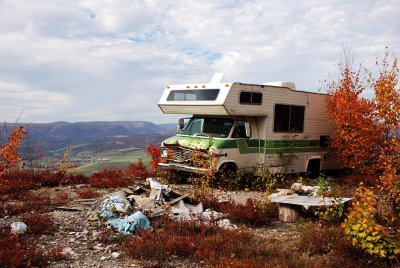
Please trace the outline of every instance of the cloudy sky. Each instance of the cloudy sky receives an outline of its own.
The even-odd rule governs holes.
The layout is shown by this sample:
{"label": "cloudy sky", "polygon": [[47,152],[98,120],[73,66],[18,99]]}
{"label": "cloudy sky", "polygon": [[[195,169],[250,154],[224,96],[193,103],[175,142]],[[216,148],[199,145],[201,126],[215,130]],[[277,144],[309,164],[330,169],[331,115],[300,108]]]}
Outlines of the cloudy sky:
{"label": "cloudy sky", "polygon": [[193,0],[160,1],[152,0],[84,0],[80,1],[62,0],[0,0],[0,120],[13,122],[22,111],[20,122],[26,122],[136,120],[146,120],[159,123],[174,122],[176,117],[163,115],[157,105],[165,84],[209,82],[214,72],[226,72],[225,82],[238,82],[261,83],[268,81],[294,81],[298,89],[316,91],[321,87],[320,80],[334,78],[337,71],[337,63],[342,59],[343,47],[354,52],[356,62],[362,62],[365,66],[373,68],[376,57],[382,57],[386,46],[400,56],[400,0],[364,0],[290,1],[244,0],[228,1],[207,0],[203,1]]}

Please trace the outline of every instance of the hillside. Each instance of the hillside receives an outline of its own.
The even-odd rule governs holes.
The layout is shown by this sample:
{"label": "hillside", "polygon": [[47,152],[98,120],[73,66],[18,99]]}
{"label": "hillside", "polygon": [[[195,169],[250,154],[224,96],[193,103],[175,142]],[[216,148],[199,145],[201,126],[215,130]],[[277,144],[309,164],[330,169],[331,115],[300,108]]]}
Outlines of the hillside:
{"label": "hillside", "polygon": [[[150,144],[160,144],[163,139],[174,134],[176,130],[176,124],[157,124],[145,121],[113,121],[109,122],[103,121],[96,121],[92,122],[79,122],[73,123],[67,122],[63,122],[28,124],[24,123],[20,124],[26,127],[28,133],[21,149],[24,155],[30,151],[39,152],[48,155],[58,151],[63,150],[69,145],[72,149],[72,153],[76,154],[89,151],[95,153],[101,153],[132,148],[141,149],[145,148]],[[3,124],[3,133],[9,131],[15,124]]]}

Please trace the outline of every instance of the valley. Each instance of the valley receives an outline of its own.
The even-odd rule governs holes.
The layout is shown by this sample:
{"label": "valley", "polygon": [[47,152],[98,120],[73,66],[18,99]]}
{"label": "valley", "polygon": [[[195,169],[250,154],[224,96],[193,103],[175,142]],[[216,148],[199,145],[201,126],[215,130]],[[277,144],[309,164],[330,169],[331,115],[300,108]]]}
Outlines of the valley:
{"label": "valley", "polygon": [[[64,155],[67,155],[68,166],[72,171],[88,175],[94,172],[107,168],[126,168],[130,163],[134,163],[141,159],[143,163],[148,164],[149,158],[144,152],[147,147],[151,144],[158,145],[165,139],[175,134],[176,130],[176,124],[155,124],[151,122],[143,121],[122,121],[106,122],[100,121],[98,122],[78,122],[74,123],[64,122],[59,122],[43,124],[31,124],[23,123],[17,125],[22,125],[27,129],[28,133],[22,145],[20,154],[23,159],[23,167],[27,169],[37,169],[41,170],[46,169],[55,170],[59,168],[60,162]],[[4,124],[0,132],[7,133],[15,124]]]}

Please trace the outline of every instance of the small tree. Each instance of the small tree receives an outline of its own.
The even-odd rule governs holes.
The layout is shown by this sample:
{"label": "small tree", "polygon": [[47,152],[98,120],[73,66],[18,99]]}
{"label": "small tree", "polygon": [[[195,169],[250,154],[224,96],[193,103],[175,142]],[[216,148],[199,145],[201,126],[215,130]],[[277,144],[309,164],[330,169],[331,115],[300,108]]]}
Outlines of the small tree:
{"label": "small tree", "polygon": [[149,165],[152,170],[153,174],[158,168],[158,164],[161,160],[160,149],[160,147],[155,145],[150,144],[147,148],[145,152],[146,154],[150,156],[152,160],[150,161]]}
{"label": "small tree", "polygon": [[379,169],[384,171],[380,175],[381,185],[381,189],[387,191],[390,198],[394,203],[398,210],[400,210],[400,137],[400,90],[398,84],[399,71],[397,57],[393,54],[393,62],[388,62],[389,54],[386,48],[386,52],[382,62],[377,61],[376,64],[380,72],[378,78],[374,78],[373,74],[369,72],[369,79],[370,87],[374,89],[375,96],[374,100],[375,114],[379,121],[379,129],[381,140],[379,154]]}
{"label": "small tree", "polygon": [[27,133],[24,127],[20,126],[13,129],[10,134],[7,143],[1,146],[0,153],[0,178],[2,178],[5,171],[8,170],[15,168],[17,164],[21,159],[20,155],[18,153],[18,149],[26,134]]}
{"label": "small tree", "polygon": [[352,71],[350,64],[340,65],[340,78],[338,82],[332,82],[328,84],[328,94],[326,100],[328,119],[335,124],[336,127],[330,140],[330,145],[334,152],[341,168],[345,168],[357,171],[363,173],[373,173],[375,168],[374,163],[377,158],[377,148],[380,142],[379,133],[379,125],[374,115],[374,105],[372,100],[369,100],[361,96],[365,89],[360,80],[360,71]]}
{"label": "small tree", "polygon": [[372,191],[366,188],[362,184],[356,190],[353,208],[350,212],[346,220],[342,223],[345,233],[350,239],[353,245],[361,248],[370,255],[386,258],[396,258],[400,253],[399,239],[394,235],[389,234],[386,228],[378,223],[375,218],[376,210],[375,206],[376,202]]}
{"label": "small tree", "polygon": [[[357,173],[373,174],[379,179],[377,185],[386,199],[391,201],[393,209],[388,208],[388,212],[383,217],[387,226],[377,224],[374,206],[375,202],[373,191],[360,186],[356,193],[356,202],[343,226],[347,234],[352,240],[354,245],[359,246],[370,254],[383,257],[397,257],[400,253],[400,248],[396,246],[400,239],[400,177],[399,173],[400,167],[400,91],[398,85],[399,69],[397,65],[397,57],[393,54],[393,60],[389,61],[389,55],[387,47],[386,52],[382,61],[377,60],[376,65],[380,71],[377,79],[372,72],[367,71],[368,78],[366,84],[375,95],[370,99],[362,97],[365,87],[360,80],[360,72],[353,72],[349,64],[340,65],[340,78],[338,82],[332,82],[328,84],[328,95],[326,99],[328,117],[336,126],[331,141],[331,145],[336,154],[340,167],[347,168]],[[390,235],[385,230],[392,227],[398,235]]]}

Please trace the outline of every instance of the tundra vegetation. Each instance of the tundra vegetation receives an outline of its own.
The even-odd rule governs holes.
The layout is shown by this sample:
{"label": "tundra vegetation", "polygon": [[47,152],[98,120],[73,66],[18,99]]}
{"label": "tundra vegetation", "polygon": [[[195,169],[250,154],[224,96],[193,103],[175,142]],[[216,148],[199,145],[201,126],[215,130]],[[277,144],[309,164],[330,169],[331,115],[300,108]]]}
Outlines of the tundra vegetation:
{"label": "tundra vegetation", "polygon": [[[267,173],[261,162],[257,167],[257,176],[239,173],[232,177],[211,172],[200,178],[192,178],[197,200],[201,201],[205,207],[224,213],[239,228],[232,230],[223,229],[214,222],[207,224],[196,221],[173,221],[164,216],[152,220],[152,231],[139,231],[132,235],[112,235],[112,231],[104,227],[99,227],[100,241],[123,252],[123,257],[141,260],[143,266],[160,267],[177,265],[219,267],[358,267],[366,266],[379,267],[399,265],[400,246],[400,177],[399,173],[400,157],[400,94],[398,84],[398,74],[397,57],[387,51],[382,60],[377,60],[378,75],[361,67],[356,71],[348,61],[340,65],[339,80],[326,83],[329,94],[326,99],[329,118],[337,126],[330,140],[331,155],[337,159],[344,172],[340,177],[332,178],[321,175],[319,179],[311,181],[306,178]],[[29,227],[26,233],[19,235],[12,234],[8,225],[0,223],[0,267],[43,267],[60,262],[69,262],[69,256],[64,254],[57,244],[42,245],[39,238],[44,235],[56,236],[60,226],[53,222],[50,204],[67,204],[74,198],[95,198],[106,192],[135,183],[141,183],[152,175],[172,184],[171,175],[156,168],[160,158],[160,149],[156,146],[149,146],[146,152],[152,158],[148,167],[139,161],[124,169],[106,169],[87,176],[71,173],[68,167],[68,148],[64,154],[58,170],[35,171],[19,168],[21,158],[17,150],[27,132],[23,127],[15,127],[0,148],[0,218],[11,218],[25,222]],[[234,198],[221,203],[218,195],[225,191],[264,191],[269,193],[278,188],[288,187],[295,180],[320,185],[321,195],[338,197],[345,195],[354,195],[355,199],[347,212],[339,206],[315,212],[315,216],[293,224],[278,222],[277,207],[264,199],[249,199],[244,202],[237,202]],[[373,97],[365,97],[365,91],[374,92]],[[283,230],[282,235],[277,235],[276,229]],[[82,184],[82,187],[65,188]],[[210,161],[199,158],[195,161]],[[54,194],[48,193],[55,189]]]}

